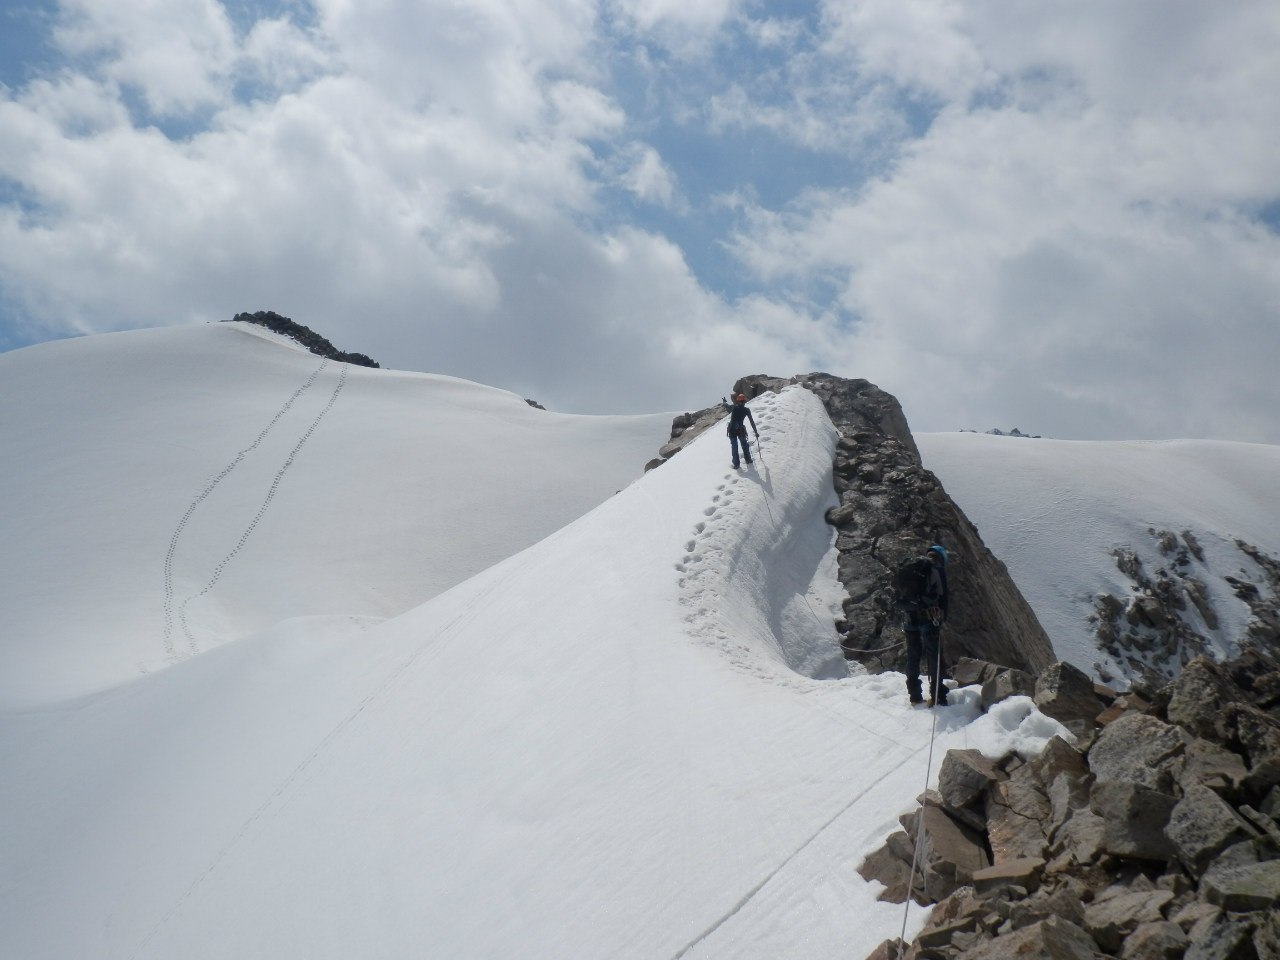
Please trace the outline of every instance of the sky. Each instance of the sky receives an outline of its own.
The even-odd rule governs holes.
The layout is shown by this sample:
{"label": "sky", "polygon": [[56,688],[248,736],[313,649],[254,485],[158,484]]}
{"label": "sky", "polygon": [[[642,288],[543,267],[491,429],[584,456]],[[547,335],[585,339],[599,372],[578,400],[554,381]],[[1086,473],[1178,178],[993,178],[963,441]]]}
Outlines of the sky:
{"label": "sky", "polygon": [[0,17],[0,350],[90,332],[224,320],[241,311],[274,310],[392,368],[447,374],[509,389],[565,412],[608,414],[708,407],[743,374],[825,372],[869,379],[898,396],[915,430],[1013,429],[1065,439],[1201,438],[1279,443],[1280,179],[1272,142],[1280,123],[1280,8],[1267,0],[1084,2],[1065,7],[982,0],[795,2],[636,0],[269,0],[14,0]]}
{"label": "sky", "polygon": [[[760,437],[752,467],[731,470],[724,434],[708,430],[655,471],[642,466],[667,436],[667,416],[576,416],[533,409],[517,394],[440,375],[379,371],[327,361],[254,326],[219,323],[70,339],[0,355],[0,381],[28,400],[20,415],[0,405],[0,447],[25,466],[0,475],[0,757],[0,956],[32,960],[233,957],[243,960],[463,957],[815,960],[865,956],[886,937],[918,931],[928,912],[876,900],[882,888],[856,872],[865,855],[881,846],[953,748],[1032,756],[1064,729],[1018,697],[982,713],[978,686],[953,688],[946,708],[912,709],[902,674],[848,672],[834,630],[843,595],[827,511],[836,501],[831,473],[837,434],[817,397],[799,386],[751,401]],[[1280,519],[1272,507],[1279,446],[1214,442],[1069,442],[951,433],[920,435],[922,455],[977,524],[1067,658],[1091,591],[1124,589],[1110,551],[1126,544],[1153,570],[1163,561],[1147,525],[1194,533],[1209,563],[1192,569],[1233,640],[1248,612],[1223,574],[1264,586],[1267,572],[1231,547],[1243,534],[1270,556],[1280,555]]]}

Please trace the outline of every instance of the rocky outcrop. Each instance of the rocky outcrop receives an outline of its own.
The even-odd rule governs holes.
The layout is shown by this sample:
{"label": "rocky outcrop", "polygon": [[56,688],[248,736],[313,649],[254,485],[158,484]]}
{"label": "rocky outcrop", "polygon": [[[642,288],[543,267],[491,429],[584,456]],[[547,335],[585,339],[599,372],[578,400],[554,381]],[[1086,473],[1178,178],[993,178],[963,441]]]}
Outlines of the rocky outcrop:
{"label": "rocky outcrop", "polygon": [[[1234,541],[1241,563],[1225,576],[1211,568],[1197,536],[1192,530],[1174,531],[1148,528],[1150,542],[1143,547],[1148,559],[1144,563],[1137,546],[1117,547],[1113,554],[1118,571],[1129,581],[1130,589],[1121,595],[1107,593],[1096,596],[1092,621],[1099,648],[1119,666],[1124,676],[1149,686],[1167,682],[1197,656],[1223,657],[1244,648],[1274,649],[1280,645],[1280,562],[1244,540]],[[1222,618],[1214,603],[1210,583],[1217,577],[1249,608],[1250,616],[1245,637],[1222,638]],[[1250,580],[1242,568],[1250,562],[1258,571]],[[1103,666],[1098,669],[1106,680]]]}
{"label": "rocky outcrop", "polygon": [[287,336],[308,349],[311,353],[341,362],[374,368],[378,368],[380,364],[363,354],[339,351],[331,342],[306,326],[271,311],[260,311],[253,313],[238,313],[229,322],[241,322],[261,326],[283,336]]}
{"label": "rocky outcrop", "polygon": [[839,434],[832,476],[840,502],[826,517],[835,529],[839,577],[846,589],[842,621],[837,624],[847,657],[873,669],[904,669],[905,651],[898,612],[892,604],[890,574],[903,557],[922,552],[934,542],[948,549],[951,608],[945,635],[947,656],[983,658],[1034,672],[1054,661],[1051,643],[1003,564],[990,552],[969,520],[922,463],[904,414],[895,398],[869,382],[816,373],[785,380],[761,375],[742,378],[733,387],[750,398],[798,383],[820,397]]}
{"label": "rocky outcrop", "polygon": [[[846,657],[874,670],[904,669],[905,651],[899,613],[892,604],[890,573],[905,556],[921,553],[932,543],[944,544],[949,554],[950,613],[945,635],[947,658],[980,657],[1035,672],[1054,661],[1051,642],[1001,562],[987,549],[975,528],[923,464],[898,400],[869,382],[816,373],[784,379],[761,375],[746,376],[735,383],[731,395],[744,394],[750,399],[797,384],[817,394],[840,435],[833,464],[833,480],[840,504],[828,512],[827,520],[836,530],[838,575],[847,592],[841,620],[837,624]],[[728,414],[728,402],[675,418],[670,439],[645,469],[658,467]]]}
{"label": "rocky outcrop", "polygon": [[[937,789],[920,797],[921,808],[901,818],[904,828],[859,867],[863,876],[886,885],[880,899],[936,904],[923,930],[912,945],[889,940],[870,955],[908,960],[970,960],[1006,957],[1121,958],[1125,960],[1169,960],[1180,958],[1280,959],[1280,659],[1254,649],[1225,665],[1203,658],[1191,662],[1178,680],[1147,697],[1076,686],[1069,699],[1078,734],[1074,744],[1054,737],[1039,756],[988,758],[973,750],[951,750],[941,764]],[[988,687],[1005,669],[968,661],[956,673]],[[1047,702],[1048,674],[1073,675],[1051,668],[1036,681],[1035,700]]]}

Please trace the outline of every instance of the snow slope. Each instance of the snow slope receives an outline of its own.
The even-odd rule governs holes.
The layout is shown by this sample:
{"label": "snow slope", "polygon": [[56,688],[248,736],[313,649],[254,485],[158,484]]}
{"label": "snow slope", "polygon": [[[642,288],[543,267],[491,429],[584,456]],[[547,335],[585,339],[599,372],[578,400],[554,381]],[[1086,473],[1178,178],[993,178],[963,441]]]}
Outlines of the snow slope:
{"label": "snow slope", "polygon": [[0,608],[6,612],[0,704],[29,706],[93,691],[150,672],[295,616],[318,614],[383,618],[403,612],[559,529],[630,482],[669,435],[671,415],[596,418],[540,412],[510,393],[447,377],[376,370],[329,362],[255,326],[226,323],[106,335],[47,344],[0,355],[0,445],[11,468],[0,479],[6,552],[0,563]]}
{"label": "snow slope", "polygon": [[[0,355],[0,445],[16,468],[0,476],[6,554],[0,576],[0,956],[27,960],[207,958],[795,958],[859,957],[926,914],[878,902],[855,868],[890,833],[951,746],[1034,752],[1059,728],[1018,698],[980,717],[975,689],[956,692],[948,709],[911,711],[899,676],[845,677],[832,626],[839,593],[828,525],[834,432],[817,399],[798,388],[752,401],[764,440],[755,469],[731,471],[720,431],[708,432],[656,472],[640,468],[667,436],[670,417],[566,417],[533,410],[512,394],[448,378],[341,367],[243,327],[220,325],[95,337]],[[1014,573],[1047,625],[1066,636],[1084,594],[1109,576],[1107,546],[1154,524],[1239,534],[1268,548],[1273,512],[1251,515],[1274,473],[1271,448],[1059,444],[937,435],[920,437],[925,456]],[[1081,582],[1062,584],[1060,570],[1078,562]]]}
{"label": "snow slope", "polygon": [[1229,575],[1254,583],[1265,582],[1257,563],[1236,545],[1237,538],[1280,558],[1280,511],[1276,506],[1280,446],[1212,441],[1090,442],[1002,437],[969,433],[915,435],[923,460],[973,522],[992,551],[1001,558],[1049,634],[1059,656],[1092,673],[1098,663],[1120,677],[1126,670],[1096,649],[1089,620],[1097,595],[1130,596],[1133,582],[1118,569],[1113,553],[1118,548],[1133,549],[1149,574],[1169,564],[1152,531],[1191,532],[1203,549],[1204,560],[1191,559],[1189,573],[1204,583],[1219,625],[1195,624],[1223,655],[1231,655],[1249,620],[1249,609],[1223,577]]}
{"label": "snow slope", "polygon": [[[808,957],[859,956],[903,926],[904,908],[880,903],[855,869],[931,777],[947,746],[1035,750],[1058,728],[1018,700],[979,718],[972,689],[934,713],[907,709],[900,676],[845,678],[831,625],[836,593],[827,509],[834,432],[817,399],[800,389],[753,402],[764,440],[755,470],[731,472],[717,431],[527,549],[490,564],[395,617],[359,610],[381,583],[371,574],[352,587],[331,567],[354,538],[370,556],[377,537],[360,541],[360,518],[326,526],[341,509],[423,525],[347,461],[366,417],[339,429],[348,399],[381,406],[386,426],[435,397],[436,448],[476,439],[473,469],[462,489],[443,484],[411,505],[442,524],[467,506],[483,521],[440,548],[463,556],[493,532],[521,526],[515,498],[469,501],[499,458],[542,444],[538,415],[484,387],[403,376],[403,402],[353,371],[322,370],[283,418],[299,417],[258,478],[271,483],[301,444],[264,515],[262,485],[237,495],[219,474],[254,437],[319,365],[238,333],[170,331],[133,342],[98,338],[65,347],[100,352],[134,376],[105,377],[83,357],[77,370],[102,390],[94,409],[30,401],[35,438],[6,423],[5,444],[36,447],[46,483],[19,486],[48,521],[59,503],[84,536],[37,537],[10,514],[30,564],[69,574],[44,585],[50,651],[44,651],[38,609],[0,646],[5,676],[17,672],[0,724],[0,956],[41,958]],[[165,657],[159,562],[187,516],[169,567],[178,581],[179,558],[202,570],[187,581],[198,587],[221,558],[232,557],[215,585],[222,606],[188,605],[195,642]],[[589,473],[619,422],[559,421],[567,465]],[[165,410],[130,399],[161,356],[188,369],[173,372]],[[228,424],[220,391],[234,368],[246,399]],[[94,454],[92,483],[46,460],[83,456]],[[78,418],[135,424],[99,443]],[[397,563],[420,563],[406,540],[378,528]],[[395,591],[427,578],[378,566]],[[177,451],[157,479],[136,466],[160,462],[155,448]],[[191,464],[203,442],[222,451],[210,467]],[[280,590],[302,614],[268,607],[267,592]],[[222,364],[192,355],[225,349],[235,356]],[[331,509],[287,514],[290,499]],[[554,476],[542,494],[550,503],[565,494]],[[404,496],[396,469],[374,471]],[[326,535],[303,540],[306,523],[325,524]],[[404,457],[403,444],[383,443],[381,455]],[[100,606],[104,628],[84,636]],[[209,530],[192,526],[207,507]]]}

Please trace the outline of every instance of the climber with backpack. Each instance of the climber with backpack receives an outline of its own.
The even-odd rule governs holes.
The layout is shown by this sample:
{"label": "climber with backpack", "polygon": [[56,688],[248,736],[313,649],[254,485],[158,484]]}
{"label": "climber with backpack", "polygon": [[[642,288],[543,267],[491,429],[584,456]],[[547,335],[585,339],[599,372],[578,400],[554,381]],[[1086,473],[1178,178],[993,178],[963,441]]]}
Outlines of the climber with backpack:
{"label": "climber with backpack", "polygon": [[944,547],[935,543],[921,556],[909,557],[901,562],[894,573],[893,585],[896,605],[902,612],[907,649],[906,682],[910,702],[914,705],[924,703],[919,675],[922,658],[929,680],[929,706],[947,706],[947,689],[943,682],[945,670],[942,658],[941,626],[946,621],[949,597],[946,572],[947,555]]}
{"label": "climber with backpack", "polygon": [[730,411],[727,431],[731,442],[732,460],[733,469],[738,469],[740,465],[739,450],[740,443],[743,457],[748,464],[753,463],[746,427],[744,421],[750,421],[752,431],[758,442],[759,436],[751,411],[746,407],[746,396],[740,393],[735,397],[735,402]]}

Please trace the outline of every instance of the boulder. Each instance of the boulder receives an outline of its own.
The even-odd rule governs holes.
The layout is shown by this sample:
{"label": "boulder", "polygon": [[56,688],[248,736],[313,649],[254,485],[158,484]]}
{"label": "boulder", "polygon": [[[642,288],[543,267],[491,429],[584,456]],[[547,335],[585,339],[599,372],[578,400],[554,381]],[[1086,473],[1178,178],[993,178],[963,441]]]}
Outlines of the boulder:
{"label": "boulder", "polygon": [[1051,917],[1059,917],[1080,926],[1084,925],[1084,905],[1082,900],[1085,890],[1082,884],[1068,880],[1056,883],[1050,888],[1042,888],[1021,900],[1000,898],[994,901],[999,914],[1007,920],[1010,928],[1014,930],[1021,929]]}
{"label": "boulder", "polygon": [[952,676],[960,686],[969,686],[976,685],[981,686],[1007,668],[982,660],[966,657],[960,657],[953,668]]}
{"label": "boulder", "polygon": [[906,901],[911,873],[911,861],[902,859],[886,844],[868,855],[858,869],[859,874],[867,881],[875,881],[881,883],[885,888],[878,896],[877,900],[894,903],[902,903]]}
{"label": "boulder", "polygon": [[1212,790],[1202,784],[1192,784],[1173,808],[1166,829],[1166,833],[1180,862],[1195,876],[1199,877],[1214,857],[1225,848],[1240,841],[1251,839],[1255,834],[1233,808]]}
{"label": "boulder", "polygon": [[1280,860],[1271,860],[1263,862],[1244,865],[1206,875],[1201,887],[1202,894],[1211,903],[1230,913],[1243,913],[1257,911],[1272,911],[1280,909]]}
{"label": "boulder", "polygon": [[1176,774],[1180,770],[1188,736],[1180,728],[1143,714],[1130,714],[1117,719],[1103,730],[1089,752],[1089,768],[1097,780],[1133,783],[1161,793],[1171,792]]}
{"label": "boulder", "polygon": [[981,705],[984,712],[993,705],[1014,696],[1034,697],[1036,681],[1032,675],[1024,671],[1011,668],[1000,672],[983,684],[981,694]]}
{"label": "boulder", "polygon": [[1120,952],[1121,960],[1179,960],[1185,952],[1189,943],[1188,937],[1178,925],[1168,921],[1160,920],[1151,922],[1140,923],[1125,939]]}
{"label": "boulder", "polygon": [[1029,958],[1043,958],[1047,960],[1097,960],[1100,954],[1094,941],[1084,929],[1065,919],[1053,917],[988,941],[981,942],[959,954],[956,960],[1025,960]]}
{"label": "boulder", "polygon": [[1093,681],[1076,667],[1061,661],[1049,665],[1037,678],[1034,697],[1035,704],[1043,713],[1065,724],[1074,721],[1080,721],[1092,726],[1103,709],[1103,703],[1093,691]]}
{"label": "boulder", "polygon": [[1095,862],[1106,848],[1106,820],[1087,807],[1074,812],[1066,822],[1054,832],[1051,838],[1052,842],[1051,853],[1055,855],[1055,865],[1059,856],[1066,856],[1061,866],[1068,869],[1071,863],[1082,866]]}
{"label": "boulder", "polygon": [[1008,779],[991,783],[988,789],[986,803],[988,840],[995,865],[1027,858],[1040,858],[1045,857],[1051,807],[1033,767],[1028,763],[1014,770]]}
{"label": "boulder", "polygon": [[1224,734],[1217,727],[1218,716],[1228,703],[1243,702],[1245,697],[1226,672],[1215,662],[1203,656],[1194,659],[1185,666],[1174,683],[1166,714],[1170,722],[1185,727],[1198,736],[1221,742]]}
{"label": "boulder", "polygon": [[980,751],[972,749],[954,749],[948,751],[939,769],[938,790],[946,804],[957,809],[966,807],[983,796],[992,783],[1006,779],[1007,775],[991,760],[984,756]]}
{"label": "boulder", "polygon": [[927,806],[918,811],[924,822],[919,837],[918,868],[923,879],[926,894],[934,902],[941,900],[962,886],[971,885],[974,872],[990,865],[981,834],[962,826],[937,807]]}
{"label": "boulder", "polygon": [[1084,927],[1104,950],[1113,953],[1118,951],[1126,938],[1141,924],[1164,921],[1163,909],[1174,898],[1170,891],[1156,890],[1125,893],[1086,905]]}
{"label": "boulder", "polygon": [[1222,909],[1203,900],[1193,900],[1175,911],[1171,912],[1170,920],[1177,923],[1191,941],[1197,939],[1222,916]]}
{"label": "boulder", "polygon": [[1192,785],[1203,784],[1220,793],[1237,790],[1247,778],[1248,770],[1240,754],[1197,736],[1185,745],[1183,769],[1177,774],[1178,783],[1184,791]]}
{"label": "boulder", "polygon": [[1250,704],[1232,703],[1224,707],[1218,720],[1218,729],[1223,733],[1228,745],[1238,745],[1247,757],[1249,765],[1249,789],[1260,793],[1280,783],[1280,719]]}
{"label": "boulder", "polygon": [[1032,893],[1039,888],[1046,862],[1039,857],[1010,860],[975,871],[972,878],[973,888],[978,895],[986,895],[1015,886]]}
{"label": "boulder", "polygon": [[1093,785],[1090,795],[1091,810],[1103,820],[1102,846],[1105,851],[1115,856],[1166,862],[1174,853],[1173,846],[1166,836],[1165,829],[1177,800],[1173,797],[1131,782],[1113,781],[1099,781]]}
{"label": "boulder", "polygon": [[1191,942],[1184,956],[1184,960],[1255,960],[1256,956],[1252,940],[1253,925],[1249,920],[1224,918],[1201,930],[1199,935],[1191,938]]}

